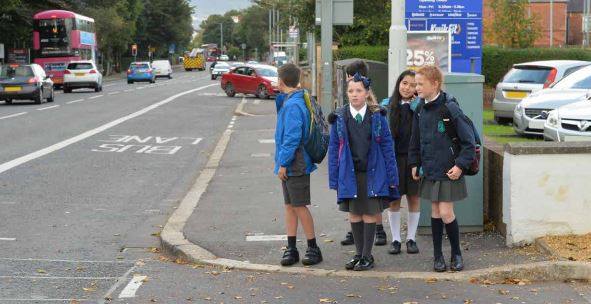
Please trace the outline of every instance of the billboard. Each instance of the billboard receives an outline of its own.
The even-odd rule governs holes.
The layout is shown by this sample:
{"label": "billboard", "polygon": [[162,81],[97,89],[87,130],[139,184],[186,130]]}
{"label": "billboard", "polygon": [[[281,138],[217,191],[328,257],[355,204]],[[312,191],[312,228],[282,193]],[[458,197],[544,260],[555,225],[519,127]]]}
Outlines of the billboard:
{"label": "billboard", "polygon": [[406,26],[409,31],[447,31],[451,32],[452,55],[451,60],[452,72],[470,72],[472,67],[475,73],[481,73],[482,51],[482,14],[483,2],[471,0],[406,0]]}
{"label": "billboard", "polygon": [[451,37],[450,32],[446,31],[433,32],[429,31],[409,31],[407,34],[407,64],[408,68],[416,70],[424,66],[433,65],[437,66],[443,71],[451,72],[452,68],[451,53]]}

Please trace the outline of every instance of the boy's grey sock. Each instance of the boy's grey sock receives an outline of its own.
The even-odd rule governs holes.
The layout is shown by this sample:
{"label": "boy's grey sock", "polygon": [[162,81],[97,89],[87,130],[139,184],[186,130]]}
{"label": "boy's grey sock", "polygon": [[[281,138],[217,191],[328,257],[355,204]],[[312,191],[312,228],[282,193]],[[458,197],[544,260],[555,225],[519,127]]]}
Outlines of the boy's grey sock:
{"label": "boy's grey sock", "polygon": [[351,227],[355,245],[356,247],[356,255],[361,256],[363,252],[364,240],[363,242],[364,230],[364,224],[361,220],[361,222],[351,223]]}
{"label": "boy's grey sock", "polygon": [[365,257],[371,257],[372,253],[372,249],[374,241],[376,229],[376,223],[364,223],[364,243],[362,256]]}

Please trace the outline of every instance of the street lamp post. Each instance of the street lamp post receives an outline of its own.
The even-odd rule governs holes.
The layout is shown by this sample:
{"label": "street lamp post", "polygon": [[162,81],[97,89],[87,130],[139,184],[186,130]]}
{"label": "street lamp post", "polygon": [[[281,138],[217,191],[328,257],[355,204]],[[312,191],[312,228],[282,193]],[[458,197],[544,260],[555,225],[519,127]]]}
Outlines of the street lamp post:
{"label": "street lamp post", "polygon": [[221,36],[220,41],[220,45],[221,53],[224,54],[223,39],[223,23],[220,23],[220,32]]}
{"label": "street lamp post", "polygon": [[392,92],[394,88],[394,84],[399,74],[403,72],[406,68],[406,57],[407,35],[407,31],[404,23],[405,13],[405,0],[392,0],[391,4],[391,23],[389,37],[388,68],[388,92]]}

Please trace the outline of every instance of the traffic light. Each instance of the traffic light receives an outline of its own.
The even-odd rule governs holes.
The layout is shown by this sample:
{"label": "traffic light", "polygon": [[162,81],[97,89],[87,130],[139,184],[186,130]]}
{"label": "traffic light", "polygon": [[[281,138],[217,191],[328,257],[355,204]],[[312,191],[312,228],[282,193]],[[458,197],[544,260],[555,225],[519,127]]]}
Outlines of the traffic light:
{"label": "traffic light", "polygon": [[133,57],[137,56],[137,44],[132,44],[131,49],[132,56],[135,56]]}

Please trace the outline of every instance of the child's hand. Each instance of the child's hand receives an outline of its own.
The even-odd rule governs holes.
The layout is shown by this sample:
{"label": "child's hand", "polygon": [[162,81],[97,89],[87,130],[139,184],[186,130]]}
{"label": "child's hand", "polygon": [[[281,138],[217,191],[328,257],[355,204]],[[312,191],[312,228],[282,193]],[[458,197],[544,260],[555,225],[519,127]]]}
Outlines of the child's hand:
{"label": "child's hand", "polygon": [[417,181],[420,179],[420,175],[419,177],[417,167],[413,167],[412,170],[412,178],[416,181]]}
{"label": "child's hand", "polygon": [[460,178],[462,174],[462,169],[457,166],[452,167],[447,173],[448,178],[449,178],[452,180],[456,180]]}
{"label": "child's hand", "polygon": [[285,167],[280,167],[278,172],[278,176],[280,180],[285,181],[287,181],[288,178],[287,173],[287,168]]}

